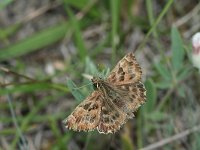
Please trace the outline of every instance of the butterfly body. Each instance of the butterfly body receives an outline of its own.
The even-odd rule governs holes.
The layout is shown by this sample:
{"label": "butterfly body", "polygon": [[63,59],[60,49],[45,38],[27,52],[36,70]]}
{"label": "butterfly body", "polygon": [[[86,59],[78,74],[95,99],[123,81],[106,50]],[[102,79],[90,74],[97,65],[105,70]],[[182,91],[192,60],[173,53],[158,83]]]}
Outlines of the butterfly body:
{"label": "butterfly body", "polygon": [[79,104],[69,117],[65,121],[66,128],[81,131],[88,131],[96,129],[101,133],[113,133],[119,130],[122,125],[129,119],[134,117],[133,113],[137,110],[140,105],[144,103],[146,98],[146,91],[141,81],[141,77],[142,71],[133,54],[134,53],[129,53],[121,60],[111,72],[109,76],[105,79],[97,77],[93,77],[92,81],[95,88],[94,92],[86,98],[83,102]]}

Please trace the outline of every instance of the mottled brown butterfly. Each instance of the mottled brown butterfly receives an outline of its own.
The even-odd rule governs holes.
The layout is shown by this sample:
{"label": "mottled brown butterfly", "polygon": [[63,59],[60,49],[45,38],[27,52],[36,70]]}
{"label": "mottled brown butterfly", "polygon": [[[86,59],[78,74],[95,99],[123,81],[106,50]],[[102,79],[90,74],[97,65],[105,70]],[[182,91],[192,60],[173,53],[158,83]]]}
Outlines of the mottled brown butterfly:
{"label": "mottled brown butterfly", "polygon": [[122,125],[129,119],[134,118],[134,112],[145,102],[146,96],[146,91],[144,86],[141,81],[141,77],[142,73],[141,68],[137,62],[133,53],[130,53],[120,60],[116,66],[110,73],[106,79],[102,79],[98,77],[93,77],[92,82],[95,88],[95,90],[82,102],[78,105],[75,109],[64,121],[66,128],[71,129],[77,131],[90,131],[96,129],[101,133],[107,134],[108,133],[114,133],[119,130]]}

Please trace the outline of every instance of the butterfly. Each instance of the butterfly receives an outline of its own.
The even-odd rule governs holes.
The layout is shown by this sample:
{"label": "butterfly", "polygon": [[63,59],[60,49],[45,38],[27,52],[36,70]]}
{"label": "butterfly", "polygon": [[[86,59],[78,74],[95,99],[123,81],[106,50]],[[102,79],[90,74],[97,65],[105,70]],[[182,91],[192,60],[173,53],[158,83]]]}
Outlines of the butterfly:
{"label": "butterfly", "polygon": [[120,129],[123,124],[127,122],[127,120],[134,117],[134,112],[145,102],[146,98],[146,91],[144,86],[141,80],[142,73],[141,68],[137,62],[135,57],[133,53],[128,53],[119,61],[115,67],[110,73],[106,79],[103,79],[99,77],[93,77],[92,82],[95,90],[84,100],[80,103],[70,115],[64,120],[64,124],[67,129],[71,129],[75,131],[91,131],[97,129],[101,133],[107,134],[108,133],[114,133]]}

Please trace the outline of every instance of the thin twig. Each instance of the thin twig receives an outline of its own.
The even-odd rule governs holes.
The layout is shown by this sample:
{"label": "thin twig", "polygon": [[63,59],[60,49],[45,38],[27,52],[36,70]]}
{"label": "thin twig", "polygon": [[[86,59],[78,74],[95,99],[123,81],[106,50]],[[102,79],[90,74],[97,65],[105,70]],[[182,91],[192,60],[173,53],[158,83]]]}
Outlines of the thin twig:
{"label": "thin twig", "polygon": [[24,78],[32,81],[37,81],[34,79],[29,77],[18,73],[10,70],[10,69],[4,67],[0,67],[0,71],[1,70],[4,72],[16,75],[16,76],[20,76]]}
{"label": "thin twig", "polygon": [[96,5],[97,0],[91,0],[89,4],[87,6],[86,4],[86,8],[85,6],[82,11],[78,12],[76,15],[77,20],[81,20],[86,14],[94,5],[95,3]]}
{"label": "thin twig", "polygon": [[199,31],[200,25],[199,23],[195,24],[190,28],[190,29],[183,33],[183,37],[190,40],[191,36],[196,32]]}
{"label": "thin twig", "polygon": [[161,110],[167,101],[169,97],[170,97],[174,90],[173,86],[172,88],[169,89],[164,96],[160,101],[160,103],[158,105],[157,109],[158,111]]}
{"label": "thin twig", "polygon": [[191,10],[193,11],[191,11],[181,18],[174,23],[175,26],[177,27],[181,26],[186,23],[188,23],[189,20],[193,17],[197,15],[200,10],[200,3],[198,3],[194,9]]}
{"label": "thin twig", "polygon": [[23,18],[20,20],[19,19],[19,23],[26,23],[31,20],[32,20],[37,17],[40,16],[49,10],[57,7],[60,5],[61,5],[61,1],[58,1],[51,4],[47,5],[46,5],[38,9],[31,12]]}
{"label": "thin twig", "polygon": [[186,136],[187,136],[192,133],[199,131],[200,131],[200,125],[196,125],[198,126],[194,126],[193,128],[189,129],[186,130],[177,134],[175,134],[175,135],[168,138],[166,138],[162,140],[155,143],[151,144],[148,146],[141,149],[139,150],[150,150],[157,149],[165,145],[180,139],[185,137]]}

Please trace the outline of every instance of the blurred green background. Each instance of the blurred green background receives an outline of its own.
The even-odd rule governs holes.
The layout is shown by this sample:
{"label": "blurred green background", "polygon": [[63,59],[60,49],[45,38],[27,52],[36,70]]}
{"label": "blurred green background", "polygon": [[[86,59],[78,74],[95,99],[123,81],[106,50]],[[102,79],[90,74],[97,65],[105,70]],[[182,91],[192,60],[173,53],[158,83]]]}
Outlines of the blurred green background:
{"label": "blurred green background", "polygon": [[[128,150],[141,149],[146,150],[155,149],[172,150],[170,149],[200,150],[200,75],[197,69],[193,67],[191,57],[192,52],[191,39],[192,35],[200,30],[200,0],[166,0],[162,1],[148,0],[51,0],[0,0],[0,7],[0,149],[10,150],[14,149],[45,150],[49,149],[90,150],[95,149]],[[103,135],[96,131],[87,133],[66,130],[62,122],[73,110],[92,90],[91,85],[83,86],[91,82],[83,75],[97,75],[101,73],[107,74],[122,57],[130,51],[133,51],[143,71],[143,79],[147,92],[147,102],[135,113],[136,117],[125,124],[120,131],[114,134]],[[83,88],[73,88],[84,86]]]}

